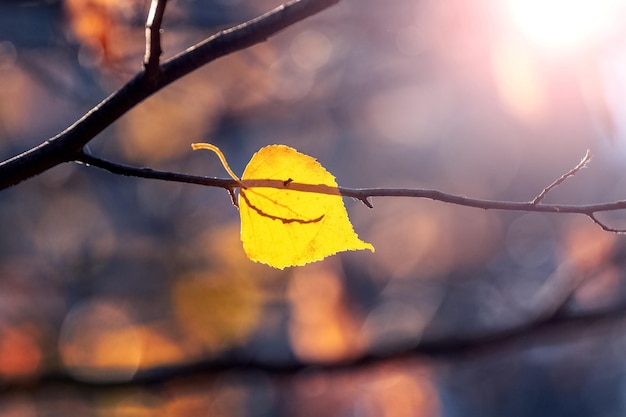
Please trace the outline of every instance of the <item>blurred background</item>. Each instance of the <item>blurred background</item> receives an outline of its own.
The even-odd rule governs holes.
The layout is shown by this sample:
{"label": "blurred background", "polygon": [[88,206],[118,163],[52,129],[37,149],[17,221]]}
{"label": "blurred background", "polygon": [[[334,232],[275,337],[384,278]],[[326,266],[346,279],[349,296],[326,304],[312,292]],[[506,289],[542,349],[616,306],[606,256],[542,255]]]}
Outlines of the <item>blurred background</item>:
{"label": "blurred background", "polygon": [[[418,199],[373,199],[374,210],[346,199],[347,210],[360,237],[376,246],[376,252],[345,253],[305,267],[280,271],[247,261],[240,244],[238,213],[224,190],[117,176],[78,164],[64,164],[0,194],[0,416],[78,415],[91,416],[476,416],[626,416],[626,327],[623,320],[608,326],[583,325],[572,334],[554,333],[476,355],[452,355],[442,360],[420,355],[337,371],[310,370],[281,377],[262,371],[228,371],[156,385],[97,390],[98,384],[126,383],[145,370],[223,358],[277,364],[295,361],[324,365],[373,353],[385,356],[427,342],[477,338],[547,317],[606,311],[626,304],[626,243],[622,236],[604,232],[587,218],[568,215],[489,212]],[[626,1],[450,0],[343,0],[340,4],[285,31],[265,43],[221,59],[179,81],[142,103],[88,144],[91,154],[124,163],[198,175],[226,177],[215,155],[190,151],[190,143],[202,141],[218,144],[239,174],[255,151],[268,144],[283,143],[315,157],[346,187],[398,187],[431,188],[478,198],[528,201],[592,150],[592,164],[549,194],[546,203],[587,204],[626,199]],[[141,69],[148,0],[16,0],[0,2],[0,159],[9,158],[59,133]],[[279,6],[279,0],[169,0],[162,35],[166,58],[222,29]],[[79,383],[39,382],[43,375],[66,374]],[[626,218],[617,213],[601,217],[612,227],[626,227]]]}

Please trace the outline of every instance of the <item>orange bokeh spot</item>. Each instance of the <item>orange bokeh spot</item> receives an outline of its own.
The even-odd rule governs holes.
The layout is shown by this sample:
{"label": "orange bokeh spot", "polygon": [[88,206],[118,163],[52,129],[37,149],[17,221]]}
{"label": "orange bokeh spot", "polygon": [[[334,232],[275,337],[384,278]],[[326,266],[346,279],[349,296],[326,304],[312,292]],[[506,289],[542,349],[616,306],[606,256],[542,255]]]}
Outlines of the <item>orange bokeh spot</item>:
{"label": "orange bokeh spot", "polygon": [[61,357],[65,366],[71,374],[78,378],[89,380],[111,380],[115,379],[124,380],[132,378],[141,363],[145,343],[135,321],[122,306],[112,302],[100,301],[91,301],[73,308],[66,317],[61,332],[59,346]]}
{"label": "orange bokeh spot", "polygon": [[290,322],[289,331],[290,339],[295,353],[304,360],[321,362],[341,360],[356,355],[362,350],[363,341],[353,317],[345,305],[343,290],[340,278],[336,270],[328,267],[324,263],[306,268],[299,269],[294,271],[294,278],[290,285],[289,292],[289,297],[293,310],[293,317]]}
{"label": "orange bokeh spot", "polygon": [[0,375],[7,377],[16,377],[27,376],[35,373],[41,361],[42,353],[38,343],[31,333],[28,328],[9,328],[1,332],[0,339]]}

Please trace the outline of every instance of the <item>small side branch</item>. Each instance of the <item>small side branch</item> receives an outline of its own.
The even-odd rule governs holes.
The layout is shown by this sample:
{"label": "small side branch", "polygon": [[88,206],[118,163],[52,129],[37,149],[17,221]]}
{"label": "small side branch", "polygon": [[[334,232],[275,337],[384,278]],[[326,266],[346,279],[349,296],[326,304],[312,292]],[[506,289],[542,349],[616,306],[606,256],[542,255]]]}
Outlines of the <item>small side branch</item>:
{"label": "small side branch", "polygon": [[597,212],[602,212],[601,210],[597,210],[599,211],[588,214],[588,217],[595,223],[605,231],[613,233],[617,233],[619,234],[626,233],[626,229],[622,228],[616,228],[609,226],[598,218],[596,215]]}
{"label": "small side branch", "polygon": [[156,82],[159,73],[160,57],[162,53],[161,40],[161,28],[167,0],[152,0],[147,19],[145,32],[146,38],[146,46],[144,60],[144,66],[147,76]]}
{"label": "small side branch", "polygon": [[532,204],[539,204],[546,196],[549,192],[564,182],[566,179],[575,175],[582,169],[586,167],[591,159],[591,155],[590,150],[587,150],[586,154],[576,166],[572,169],[558,178],[558,179],[542,190],[543,191],[532,200]]}

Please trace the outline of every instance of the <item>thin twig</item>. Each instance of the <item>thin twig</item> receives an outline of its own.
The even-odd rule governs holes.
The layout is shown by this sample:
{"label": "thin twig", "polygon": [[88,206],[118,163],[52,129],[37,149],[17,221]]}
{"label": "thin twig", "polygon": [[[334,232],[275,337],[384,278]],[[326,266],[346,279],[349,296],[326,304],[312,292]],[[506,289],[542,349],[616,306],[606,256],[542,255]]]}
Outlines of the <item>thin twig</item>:
{"label": "thin twig", "polygon": [[159,71],[160,57],[162,53],[161,40],[161,28],[167,0],[152,0],[147,19],[145,32],[146,40],[146,44],[144,60],[144,66],[147,76],[152,79],[155,84],[157,81]]}
{"label": "thin twig", "polygon": [[532,200],[532,204],[539,204],[546,196],[549,192],[564,182],[568,178],[573,176],[579,172],[582,169],[586,167],[591,159],[591,155],[590,150],[587,150],[586,154],[576,166],[566,173],[560,177],[551,184],[542,190],[543,191]]}
{"label": "thin twig", "polygon": [[587,215],[590,219],[604,230],[608,232],[617,233],[619,234],[626,233],[626,229],[622,228],[614,228],[609,226],[597,218],[596,213],[602,212],[605,210],[598,210]]}
{"label": "thin twig", "polygon": [[615,233],[626,233],[626,229],[615,229],[605,224],[596,217],[596,213],[622,210],[626,210],[626,200],[587,205],[547,204],[536,204],[532,202],[522,202],[476,199],[429,189],[389,188],[362,188],[332,187],[320,184],[316,185],[274,179],[242,180],[238,182],[230,178],[213,178],[161,171],[124,165],[98,158],[91,155],[82,154],[77,161],[120,175],[202,185],[206,186],[224,188],[232,194],[232,190],[243,185],[248,188],[261,187],[293,190],[350,197],[369,203],[369,199],[375,197],[400,197],[423,198],[461,206],[492,210],[555,213],[564,213],[585,215],[604,230]]}
{"label": "thin twig", "polygon": [[236,182],[230,178],[226,179],[215,178],[196,176],[156,170],[144,167],[137,167],[116,163],[99,158],[87,153],[82,153],[76,161],[89,166],[97,167],[118,175],[160,180],[174,182],[194,184],[222,188],[229,191],[238,186]]}

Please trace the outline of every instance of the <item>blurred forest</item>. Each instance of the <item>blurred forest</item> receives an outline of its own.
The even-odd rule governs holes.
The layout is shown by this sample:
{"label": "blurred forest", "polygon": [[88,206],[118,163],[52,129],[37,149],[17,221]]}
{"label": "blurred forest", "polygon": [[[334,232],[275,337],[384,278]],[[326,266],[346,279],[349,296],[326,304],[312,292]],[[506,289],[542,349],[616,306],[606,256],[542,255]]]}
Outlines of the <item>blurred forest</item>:
{"label": "blurred forest", "polygon": [[[520,416],[614,417],[626,415],[626,325],[623,319],[608,325],[586,323],[566,333],[556,328],[505,346],[489,346],[489,335],[557,315],[564,318],[626,306],[626,242],[623,236],[604,232],[587,218],[570,215],[485,211],[418,199],[374,198],[372,210],[355,201],[345,201],[358,235],[376,247],[376,252],[345,253],[308,266],[280,271],[247,260],[240,244],[238,214],[225,190],[119,176],[78,164],[64,164],[0,194],[0,416],[318,416],[393,417]],[[540,44],[521,29],[506,1],[346,0],[256,46],[217,61],[167,87],[125,115],[88,145],[89,153],[124,163],[192,174],[226,177],[216,157],[189,149],[192,141],[218,144],[238,174],[256,150],[268,144],[283,143],[315,157],[346,187],[399,187],[428,188],[485,199],[527,201],[578,162],[589,148],[593,155],[592,164],[549,194],[547,202],[586,204],[626,199],[626,38],[623,5],[600,26],[604,29],[570,47]],[[17,0],[0,2],[0,160],[12,157],[66,128],[141,69],[148,0]],[[254,17],[279,5],[281,0],[170,0],[165,13],[163,47],[166,58],[226,27]],[[160,384],[132,384],[133,378],[148,370],[222,360],[270,364],[267,369],[235,369],[175,378]],[[477,355],[459,351],[444,357],[419,353],[420,343],[485,338],[485,346]],[[371,363],[326,371],[324,367],[368,354],[381,357]],[[292,362],[313,364],[302,372],[273,374],[270,367]],[[613,226],[625,226],[626,219],[617,214],[602,217]],[[416,347],[416,355],[394,356]]]}

